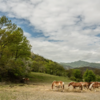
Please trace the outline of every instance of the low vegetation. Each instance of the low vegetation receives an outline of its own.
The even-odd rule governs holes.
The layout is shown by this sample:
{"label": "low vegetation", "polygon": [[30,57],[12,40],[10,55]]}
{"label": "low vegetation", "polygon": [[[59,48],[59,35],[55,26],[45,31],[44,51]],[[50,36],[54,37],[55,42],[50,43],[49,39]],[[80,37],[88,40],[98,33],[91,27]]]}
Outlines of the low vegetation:
{"label": "low vegetation", "polygon": [[65,82],[70,82],[71,80],[67,77],[57,76],[48,74],[35,72],[32,72],[29,74],[30,80],[31,81],[34,83],[34,82],[37,83],[52,83],[55,79],[57,81],[61,80]]}

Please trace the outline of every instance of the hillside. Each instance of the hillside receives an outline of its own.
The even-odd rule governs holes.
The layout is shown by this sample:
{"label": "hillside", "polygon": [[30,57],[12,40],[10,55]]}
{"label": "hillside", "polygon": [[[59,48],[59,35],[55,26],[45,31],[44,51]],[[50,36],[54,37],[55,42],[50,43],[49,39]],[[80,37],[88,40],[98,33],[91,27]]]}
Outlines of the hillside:
{"label": "hillside", "polygon": [[[68,69],[77,68],[88,66],[89,67],[96,68],[100,69],[100,63],[91,63],[84,61],[78,60],[80,61],[77,61],[69,63],[58,63],[61,64],[64,68]],[[68,67],[69,66],[71,67]]]}
{"label": "hillside", "polygon": [[29,75],[30,80],[31,82],[40,83],[51,83],[55,80],[58,81],[62,80],[60,81],[68,82],[71,80],[66,77],[61,76],[57,76],[44,73],[35,72],[31,72]]}
{"label": "hillside", "polygon": [[53,75],[62,76],[66,76],[67,74],[66,75],[66,70],[63,66],[58,63],[51,60],[45,58],[39,55],[32,53],[31,56],[30,60],[31,58],[32,61],[32,67],[31,65],[32,72],[38,72],[45,73]]}

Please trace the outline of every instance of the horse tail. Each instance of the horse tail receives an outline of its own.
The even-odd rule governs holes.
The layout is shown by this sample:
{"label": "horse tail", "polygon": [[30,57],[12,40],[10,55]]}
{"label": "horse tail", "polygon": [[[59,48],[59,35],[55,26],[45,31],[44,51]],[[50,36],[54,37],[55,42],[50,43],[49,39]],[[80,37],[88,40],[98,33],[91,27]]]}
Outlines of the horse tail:
{"label": "horse tail", "polygon": [[81,91],[83,88],[83,84],[81,87]]}
{"label": "horse tail", "polygon": [[89,89],[91,90],[92,87],[94,83],[92,83],[91,85],[90,83]]}
{"label": "horse tail", "polygon": [[53,90],[53,87],[55,80],[52,82],[52,86],[51,86]]}
{"label": "horse tail", "polygon": [[52,90],[53,88],[53,82],[52,84]]}

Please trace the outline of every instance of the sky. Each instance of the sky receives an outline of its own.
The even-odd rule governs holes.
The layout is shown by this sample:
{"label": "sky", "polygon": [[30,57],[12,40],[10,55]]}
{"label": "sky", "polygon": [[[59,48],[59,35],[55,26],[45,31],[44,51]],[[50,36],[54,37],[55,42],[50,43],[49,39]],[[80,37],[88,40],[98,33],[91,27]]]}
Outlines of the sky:
{"label": "sky", "polygon": [[72,62],[80,60],[91,62],[95,62],[100,63],[100,0],[0,0],[0,16],[6,15],[4,16],[8,17],[8,19],[12,20],[12,23],[16,23],[18,27],[19,27],[23,28],[24,34],[30,42],[32,46],[32,50],[31,51],[36,54],[38,54],[44,57],[45,58],[52,60],[56,62],[63,62],[67,63],[68,62]]}

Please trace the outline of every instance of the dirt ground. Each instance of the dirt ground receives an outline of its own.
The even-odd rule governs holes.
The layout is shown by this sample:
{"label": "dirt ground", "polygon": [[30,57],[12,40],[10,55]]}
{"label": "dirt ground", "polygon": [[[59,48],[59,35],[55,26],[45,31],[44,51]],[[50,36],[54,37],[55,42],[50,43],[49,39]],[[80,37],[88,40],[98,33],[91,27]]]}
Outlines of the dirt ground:
{"label": "dirt ground", "polygon": [[9,86],[5,88],[6,87],[2,87],[0,90],[0,94],[3,94],[1,95],[0,95],[1,97],[4,93],[6,97],[8,95],[12,97],[11,99],[1,99],[1,98],[0,96],[0,100],[100,100],[100,89],[97,89],[96,93],[93,89],[92,91],[85,89],[82,91],[78,90],[80,89],[78,88],[75,90],[74,91],[72,87],[71,86],[68,90],[68,87],[66,83],[65,88],[63,92],[60,88],[59,90],[56,88],[55,87],[52,91],[51,86],[51,84],[27,84],[29,85],[24,85],[20,86],[22,85],[14,86]]}

